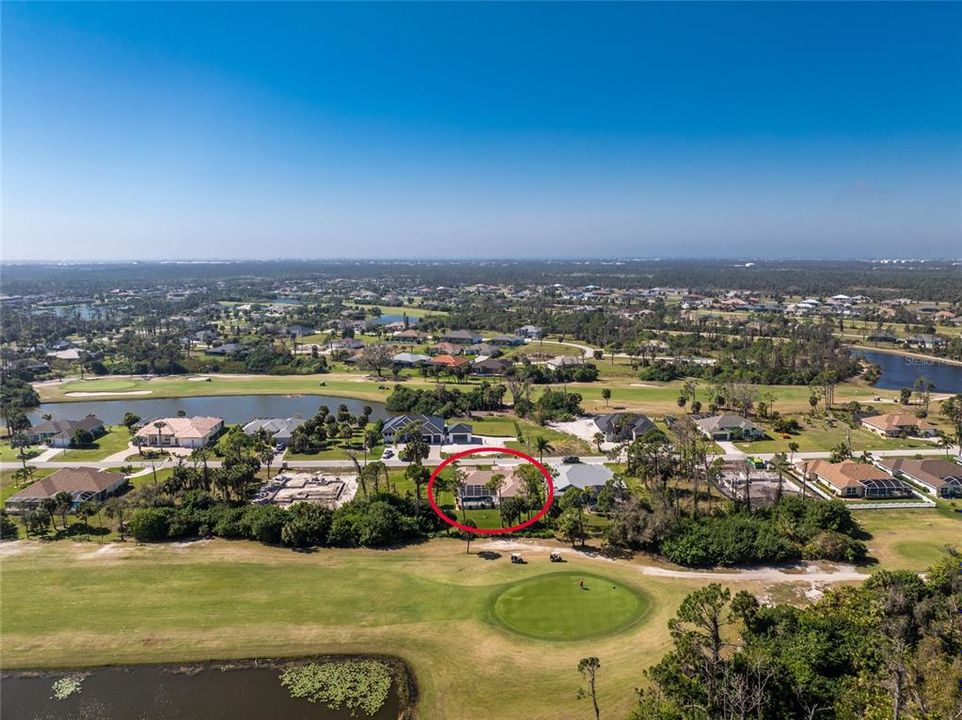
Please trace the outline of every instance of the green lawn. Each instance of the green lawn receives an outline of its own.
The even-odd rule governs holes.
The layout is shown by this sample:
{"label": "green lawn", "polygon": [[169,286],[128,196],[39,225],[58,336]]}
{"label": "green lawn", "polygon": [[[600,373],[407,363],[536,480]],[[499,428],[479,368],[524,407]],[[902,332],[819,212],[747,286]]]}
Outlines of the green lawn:
{"label": "green lawn", "polygon": [[911,510],[860,510],[856,516],[859,523],[872,536],[867,541],[870,553],[884,568],[922,571],[931,565],[933,559],[942,555],[946,546],[953,546],[962,550],[962,513],[941,513],[931,509],[915,509]]}
{"label": "green lawn", "polygon": [[490,599],[490,609],[494,620],[512,632],[540,639],[557,640],[580,640],[602,636],[622,631],[641,620],[649,605],[648,599],[639,592],[605,577],[575,572],[559,572],[543,575],[510,585]]}
{"label": "green lawn", "polygon": [[110,426],[107,433],[96,440],[89,446],[81,448],[70,448],[57,454],[53,459],[57,461],[75,461],[80,462],[101,460],[108,456],[125,449],[129,446],[131,435],[125,426]]}
{"label": "green lawn", "polygon": [[840,443],[846,442],[850,434],[853,451],[898,449],[909,448],[930,448],[935,447],[932,443],[916,438],[884,438],[861,428],[854,429],[842,422],[836,421],[834,427],[830,427],[824,419],[799,418],[804,431],[788,438],[783,438],[772,430],[768,423],[761,423],[768,433],[770,439],[744,443],[736,443],[736,447],[749,453],[762,453],[789,452],[788,443],[793,442],[799,443],[799,451],[830,451]]}
{"label": "green lawn", "polygon": [[[6,441],[0,444],[0,461],[5,462],[20,461],[20,448],[11,447]],[[39,446],[30,446],[25,449],[25,453],[28,460],[44,451],[46,448]]]}
{"label": "green lawn", "polygon": [[696,580],[643,577],[627,562],[600,563],[571,553],[565,569],[600,585],[614,584],[619,588],[606,603],[593,601],[595,609],[571,607],[558,613],[572,633],[582,633],[579,617],[596,636],[592,642],[566,640],[549,626],[553,640],[521,634],[542,614],[555,612],[536,593],[523,614],[507,613],[519,631],[505,629],[503,619],[491,617],[491,602],[523,581],[558,571],[545,554],[531,555],[527,565],[512,565],[505,553],[478,554],[484,543],[472,543],[469,555],[463,542],[438,540],[396,550],[327,550],[304,554],[250,543],[219,541],[151,546],[65,542],[45,543],[28,552],[9,551],[4,558],[4,580],[0,589],[4,668],[87,666],[144,662],[187,662],[217,659],[311,655],[329,653],[387,653],[404,657],[415,671],[420,691],[419,718],[527,718],[531,720],[584,720],[586,706],[574,698],[582,682],[576,668],[580,657],[599,655],[606,670],[598,699],[614,718],[629,714],[642,670],[662,656],[668,643],[667,623],[683,595],[702,584]]}

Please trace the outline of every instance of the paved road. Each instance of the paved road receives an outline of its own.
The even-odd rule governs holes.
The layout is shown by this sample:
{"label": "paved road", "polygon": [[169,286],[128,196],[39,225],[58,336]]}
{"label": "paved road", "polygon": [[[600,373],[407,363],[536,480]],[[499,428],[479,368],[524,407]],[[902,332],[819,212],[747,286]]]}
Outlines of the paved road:
{"label": "paved road", "polygon": [[[120,467],[127,465],[143,465],[145,461],[120,461],[103,460],[99,461],[79,462],[48,461],[44,462],[31,461],[30,464],[38,468],[51,468],[74,467],[80,465],[105,469]],[[958,455],[960,450],[956,447],[948,448],[928,448],[872,451],[873,457],[904,457],[953,454]],[[305,460],[303,461],[288,461],[287,466],[293,468],[339,468],[350,466],[350,460]],[[490,457],[479,456],[464,458],[458,462],[463,465],[486,465],[492,462]],[[794,454],[794,459],[813,459],[830,457],[830,452],[799,452]],[[608,458],[604,456],[582,456],[581,461],[588,464],[600,464],[608,462]],[[508,466],[521,464],[526,462],[519,458],[510,457],[498,460],[498,464]],[[19,469],[22,463],[8,461],[0,463],[1,469]],[[384,463],[390,467],[403,467],[407,464],[393,457]],[[158,469],[177,465],[173,459],[154,463]],[[544,458],[544,464],[560,464],[561,456],[549,456]],[[739,451],[735,454],[724,456],[726,460],[737,460],[746,458],[745,453]],[[761,453],[753,456],[765,460],[771,460],[775,453]],[[442,461],[438,458],[432,458],[423,463],[427,466],[436,466]],[[272,468],[278,468],[281,461],[275,460],[272,464]],[[218,461],[211,461],[208,465],[215,466],[219,465]]]}

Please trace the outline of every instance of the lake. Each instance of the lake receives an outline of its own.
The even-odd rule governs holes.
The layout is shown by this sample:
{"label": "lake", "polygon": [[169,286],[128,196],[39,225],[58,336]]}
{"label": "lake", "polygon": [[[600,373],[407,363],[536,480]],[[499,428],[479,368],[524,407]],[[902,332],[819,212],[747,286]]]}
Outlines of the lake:
{"label": "lake", "polygon": [[[278,678],[283,667],[262,665],[249,667],[207,666],[186,669],[156,666],[107,668],[90,671],[83,680],[80,691],[63,700],[52,698],[52,686],[55,681],[72,673],[44,673],[32,677],[25,674],[5,673],[2,678],[3,703],[0,707],[0,720],[141,720],[145,718],[162,718],[166,720],[273,720],[280,717],[289,720],[349,720],[352,716],[347,709],[335,711],[303,699],[293,699]],[[393,685],[388,700],[374,716],[360,715],[356,717],[380,720],[396,720],[400,707],[396,689]]]}
{"label": "lake", "polygon": [[912,387],[918,377],[923,377],[934,384],[937,392],[950,393],[962,393],[962,366],[954,365],[927,358],[906,356],[863,349],[852,349],[852,354],[863,358],[880,366],[882,374],[874,386],[881,389],[899,390],[904,387]]}
{"label": "lake", "polygon": [[[403,314],[383,314],[373,320],[374,324],[381,325],[385,325],[394,323],[403,322],[404,318]],[[408,325],[413,326],[417,324],[419,318],[408,316]]]}
{"label": "lake", "polygon": [[238,395],[234,396],[207,396],[163,399],[132,396],[123,398],[57,403],[44,403],[27,414],[33,424],[41,423],[43,414],[49,413],[56,419],[78,419],[92,413],[108,424],[119,424],[126,412],[135,413],[145,420],[160,417],[175,417],[180,409],[190,416],[208,416],[223,417],[228,424],[245,423],[256,417],[311,417],[321,405],[327,405],[332,412],[343,402],[352,414],[360,414],[365,405],[372,406],[372,419],[384,418],[388,416],[383,404],[355,399],[318,395]]}

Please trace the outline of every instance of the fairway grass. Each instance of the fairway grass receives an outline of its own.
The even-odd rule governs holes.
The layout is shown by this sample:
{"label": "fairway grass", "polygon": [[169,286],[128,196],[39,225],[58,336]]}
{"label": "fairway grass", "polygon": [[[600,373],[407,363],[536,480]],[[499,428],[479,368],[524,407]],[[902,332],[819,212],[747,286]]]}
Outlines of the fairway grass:
{"label": "fairway grass", "polygon": [[[545,553],[533,555],[528,565],[512,565],[504,552],[478,553],[485,545],[478,542],[467,555],[461,541],[437,540],[395,550],[320,550],[304,553],[250,543],[216,540],[158,545],[128,543],[24,542],[3,544],[3,580],[0,591],[4,669],[32,667],[57,668],[156,662],[171,663],[265,657],[379,653],[400,656],[412,666],[420,687],[419,718],[584,720],[585,706],[574,698],[581,679],[576,669],[580,657],[599,656],[603,669],[599,700],[613,718],[626,716],[635,702],[634,688],[645,683],[643,670],[658,660],[670,645],[667,623],[684,595],[702,584],[701,580],[643,576],[632,563],[594,560],[571,553],[566,570],[588,577],[600,569],[608,581],[645,600],[643,617],[623,608],[622,617],[636,616],[632,625],[589,640],[544,640],[493,627],[489,613],[490,598],[531,578],[558,574]],[[764,585],[746,583],[738,586],[763,593]]]}
{"label": "fairway grass", "polygon": [[564,641],[583,640],[621,632],[640,621],[646,613],[650,603],[642,594],[610,579],[596,575],[573,572],[561,572],[547,574],[513,583],[491,597],[489,608],[494,621],[513,632],[530,637],[546,640]]}

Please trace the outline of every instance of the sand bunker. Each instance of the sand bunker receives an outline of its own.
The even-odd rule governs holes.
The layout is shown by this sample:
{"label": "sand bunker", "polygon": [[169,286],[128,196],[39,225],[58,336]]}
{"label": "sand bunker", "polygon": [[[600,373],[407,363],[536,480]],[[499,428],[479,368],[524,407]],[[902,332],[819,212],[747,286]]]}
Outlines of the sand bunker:
{"label": "sand bunker", "polygon": [[75,391],[64,393],[68,397],[89,397],[112,396],[117,396],[146,395],[153,394],[153,390],[133,390],[129,391]]}

